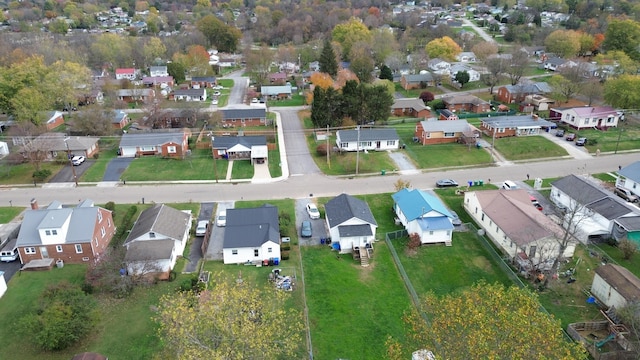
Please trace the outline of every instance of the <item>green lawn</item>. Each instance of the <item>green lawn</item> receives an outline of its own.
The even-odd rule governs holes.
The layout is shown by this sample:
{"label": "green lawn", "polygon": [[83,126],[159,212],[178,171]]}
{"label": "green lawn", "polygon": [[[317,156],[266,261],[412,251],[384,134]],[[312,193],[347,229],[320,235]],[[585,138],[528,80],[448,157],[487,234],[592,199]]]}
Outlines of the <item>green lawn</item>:
{"label": "green lawn", "polygon": [[[22,163],[24,164],[14,165],[3,164],[0,168],[0,184],[6,185],[7,184],[33,184],[34,181],[32,176],[35,170],[34,164],[28,163]],[[40,164],[40,169],[46,169],[50,170],[52,175],[43,182],[46,182],[69,163],[62,164],[58,164],[54,162],[44,162]]]}
{"label": "green lawn", "polygon": [[281,158],[280,157],[279,147],[275,147],[277,148],[274,150],[269,150],[268,153],[269,160],[268,163],[269,171],[272,178],[276,178],[282,176]]}
{"label": "green lawn", "polygon": [[[316,149],[320,142],[316,142],[314,135],[308,135],[307,140],[310,151],[310,154],[322,172],[328,175],[347,175],[356,174],[356,161],[358,160],[358,174],[379,173],[383,170],[390,171],[397,167],[385,151],[370,151],[366,154],[363,150],[358,153],[354,152],[348,152],[338,153],[332,152],[328,161],[326,155],[318,155]],[[335,138],[329,141],[330,144],[335,144]]]}
{"label": "green lawn", "polygon": [[224,160],[213,160],[209,149],[197,149],[192,151],[192,155],[188,156],[183,160],[179,159],[165,159],[153,156],[136,158],[122,175],[122,178],[128,181],[181,180],[216,180],[216,171],[219,179],[224,179],[227,171],[228,162]]}
{"label": "green lawn", "polygon": [[[508,160],[522,160],[542,158],[560,157],[569,155],[563,148],[542,136],[527,136],[523,137],[508,137],[495,139],[495,149]],[[493,138],[485,136],[485,140],[491,143]]]}
{"label": "green lawn", "polygon": [[296,94],[292,95],[292,99],[276,100],[268,100],[267,103],[269,107],[292,106],[301,106],[306,104],[306,100],[304,95],[300,95],[296,93]]}
{"label": "green lawn", "polygon": [[252,165],[250,160],[237,160],[233,161],[233,165],[231,179],[249,179],[253,178],[254,174],[254,166]]}
{"label": "green lawn", "polygon": [[16,206],[3,206],[5,207],[0,207],[0,224],[4,224],[9,222],[11,221],[18,216],[21,212],[25,210],[25,208],[24,207]]}
{"label": "green lawn", "polygon": [[94,160],[91,165],[83,174],[80,178],[80,181],[85,182],[97,182],[102,181],[108,164],[111,160],[117,157],[118,146],[119,144],[119,139],[115,138],[100,139],[100,151],[98,159]]}
{"label": "green lawn", "polygon": [[586,147],[590,153],[595,153],[598,149],[602,152],[611,152],[629,150],[638,149],[640,146],[640,126],[623,123],[622,122],[620,128],[613,128],[607,131],[588,129],[577,131],[574,128],[568,131],[576,133],[578,137],[586,137],[588,140]]}

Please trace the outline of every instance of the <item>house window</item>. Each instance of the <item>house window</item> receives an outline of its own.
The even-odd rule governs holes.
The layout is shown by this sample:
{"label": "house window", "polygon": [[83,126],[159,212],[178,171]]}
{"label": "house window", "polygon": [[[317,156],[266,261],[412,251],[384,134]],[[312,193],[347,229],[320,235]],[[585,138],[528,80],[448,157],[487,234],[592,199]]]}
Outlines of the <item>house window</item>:
{"label": "house window", "polygon": [[95,246],[98,246],[98,239],[96,236],[94,239]]}
{"label": "house window", "polygon": [[389,140],[388,140],[386,144],[388,146],[395,146],[396,142],[397,141]]}
{"label": "house window", "polygon": [[272,253],[272,249],[270,246],[267,250],[268,253]]}
{"label": "house window", "polygon": [[80,244],[76,244],[75,247],[76,253],[81,253],[83,252],[82,247],[82,245]]}
{"label": "house window", "polygon": [[150,238],[155,238],[156,237],[154,232],[150,232],[149,235]]}
{"label": "house window", "polygon": [[444,135],[445,138],[450,138],[455,136],[455,133],[453,132],[445,132]]}
{"label": "house window", "polygon": [[434,235],[434,231],[429,231],[429,235]]}
{"label": "house window", "polygon": [[607,117],[607,123],[612,123],[613,122],[613,118],[609,117],[608,119]]}
{"label": "house window", "polygon": [[99,210],[98,213],[98,219],[100,223],[102,220],[102,214]]}
{"label": "house window", "polygon": [[26,247],[25,250],[25,254],[35,254],[36,252],[36,248],[34,247]]}
{"label": "house window", "polygon": [[111,227],[111,222],[109,218],[108,221],[108,227]]}
{"label": "house window", "polygon": [[498,234],[499,230],[499,228],[497,225],[496,227],[496,231]]}
{"label": "house window", "polygon": [[531,246],[529,249],[529,258],[534,258],[536,254],[536,246]]}
{"label": "house window", "polygon": [[45,230],[45,234],[48,236],[52,235],[51,234],[51,231],[49,230]]}
{"label": "house window", "polygon": [[61,245],[56,245],[56,250],[58,253],[63,252],[63,249]]}
{"label": "house window", "polygon": [[492,226],[493,224],[491,220],[490,219],[489,226]]}
{"label": "house window", "polygon": [[105,228],[103,227],[101,227],[101,234],[103,238],[106,234]]}
{"label": "house window", "polygon": [[258,257],[259,255],[259,249],[254,249],[254,257]]}
{"label": "house window", "polygon": [[477,214],[478,210],[477,206],[475,209],[475,213]]}
{"label": "house window", "polygon": [[484,212],[481,216],[481,221],[483,221],[484,223],[484,219],[485,215]]}
{"label": "house window", "polygon": [[52,231],[52,235],[57,235],[57,230],[52,230],[51,233]]}
{"label": "house window", "polygon": [[238,250],[234,249],[233,251],[232,249],[232,255],[238,255]]}
{"label": "house window", "polygon": [[431,133],[427,132],[426,133],[425,138],[430,138],[431,137]]}
{"label": "house window", "polygon": [[340,143],[340,147],[342,148],[346,148],[348,147],[348,143]]}
{"label": "house window", "polygon": [[171,154],[175,154],[177,151],[177,150],[176,146],[168,146],[167,148],[167,152]]}

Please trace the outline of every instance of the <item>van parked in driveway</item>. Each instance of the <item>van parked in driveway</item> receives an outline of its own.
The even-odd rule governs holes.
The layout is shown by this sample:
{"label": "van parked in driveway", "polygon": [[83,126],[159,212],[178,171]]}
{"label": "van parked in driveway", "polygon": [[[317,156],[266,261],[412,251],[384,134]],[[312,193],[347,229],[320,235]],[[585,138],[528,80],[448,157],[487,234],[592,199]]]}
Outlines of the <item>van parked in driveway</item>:
{"label": "van parked in driveway", "polygon": [[19,255],[17,247],[11,246],[12,247],[7,246],[7,247],[2,249],[0,252],[0,261],[3,262],[10,262],[15,261],[18,257]]}
{"label": "van parked in driveway", "polygon": [[512,190],[519,189],[518,185],[514,183],[514,182],[510,180],[505,180],[502,186],[502,189],[508,190]]}

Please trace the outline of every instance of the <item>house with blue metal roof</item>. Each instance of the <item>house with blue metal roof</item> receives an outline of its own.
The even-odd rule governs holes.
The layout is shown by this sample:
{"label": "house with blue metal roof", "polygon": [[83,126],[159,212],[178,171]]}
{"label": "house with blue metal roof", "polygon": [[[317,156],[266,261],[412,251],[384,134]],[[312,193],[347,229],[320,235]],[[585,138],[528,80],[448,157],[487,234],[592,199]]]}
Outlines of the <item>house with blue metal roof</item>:
{"label": "house with blue metal roof", "polygon": [[444,243],[447,247],[452,245],[452,235],[454,227],[452,223],[453,217],[442,201],[435,196],[421,190],[404,188],[392,195],[394,202],[393,207],[397,217],[409,234],[415,233],[419,235],[422,244]]}

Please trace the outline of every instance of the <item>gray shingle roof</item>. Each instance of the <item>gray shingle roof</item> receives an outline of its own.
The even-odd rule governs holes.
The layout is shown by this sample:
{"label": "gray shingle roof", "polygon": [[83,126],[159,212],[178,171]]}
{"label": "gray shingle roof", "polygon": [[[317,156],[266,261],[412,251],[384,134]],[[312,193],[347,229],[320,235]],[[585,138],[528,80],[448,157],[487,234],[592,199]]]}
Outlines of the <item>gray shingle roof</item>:
{"label": "gray shingle roof", "polygon": [[182,132],[171,132],[169,133],[160,132],[156,133],[126,133],[122,136],[119,147],[142,146],[157,146],[171,142],[181,144],[183,139],[184,133]]}
{"label": "gray shingle roof", "polygon": [[137,241],[132,243],[128,246],[124,260],[128,262],[133,261],[160,260],[169,259],[172,253],[175,241],[170,239],[160,239],[162,240],[148,241]]}
{"label": "gray shingle roof", "polygon": [[278,210],[276,206],[265,204],[265,206],[254,208],[227,209],[226,229],[225,230],[223,248],[227,249],[231,248],[258,247],[268,241],[279,243],[280,236]]}
{"label": "gray shingle roof", "polygon": [[589,204],[586,207],[591,210],[610,220],[616,219],[619,217],[633,212],[633,209],[623,204],[616,199],[610,198],[612,197],[608,197],[596,201]]}
{"label": "gray shingle roof", "polygon": [[191,81],[194,82],[214,82],[216,81],[216,77],[210,76],[205,76],[201,77],[192,77]]}
{"label": "gray shingle roof", "polygon": [[527,127],[525,128],[538,127],[542,128],[544,127],[548,127],[552,128],[557,126],[555,123],[539,118],[536,119],[529,115],[523,115],[519,116],[504,116],[485,119],[481,121],[486,124],[489,124],[491,128],[514,128]]}
{"label": "gray shingle roof", "polygon": [[367,224],[361,224],[357,225],[346,225],[338,226],[338,231],[341,238],[347,237],[362,236],[369,236],[373,235],[371,230],[371,226]]}
{"label": "gray shingle roof", "polygon": [[539,83],[529,84],[508,85],[504,87],[512,94],[539,94],[550,93],[553,91],[550,86],[546,83],[542,82],[537,82]]}
{"label": "gray shingle roof", "polygon": [[230,119],[241,119],[266,118],[266,109],[262,108],[242,108],[240,109],[230,109],[220,110],[223,116],[223,120]]}
{"label": "gray shingle roof", "polygon": [[405,98],[401,99],[395,99],[395,100],[391,108],[394,109],[400,108],[405,109],[410,108],[416,110],[414,111],[419,111],[423,110],[428,109],[428,108],[421,99],[415,98]]}
{"label": "gray shingle roof", "polygon": [[358,130],[341,130],[337,131],[337,137],[342,141],[358,141],[358,136],[359,136],[360,141],[367,141],[390,140],[400,140],[396,130],[392,128],[383,128],[371,129],[365,128],[367,129],[360,129],[359,134],[358,134]]}
{"label": "gray shingle roof", "polygon": [[166,238],[174,240],[181,241],[186,230],[191,227],[189,214],[162,204],[155,204],[155,205],[143,211],[139,216],[124,244],[125,245],[150,232],[155,233],[158,239],[162,239]]}
{"label": "gray shingle roof", "polygon": [[218,137],[213,137],[212,142],[213,148],[220,149],[228,149],[238,144],[242,145],[250,149],[253,146],[266,145],[266,136],[220,136]]}
{"label": "gray shingle roof", "polygon": [[430,73],[426,73],[424,74],[404,75],[405,81],[408,83],[430,82],[434,80],[433,75]]}
{"label": "gray shingle roof", "polygon": [[595,184],[581,177],[574,175],[569,175],[551,183],[551,185],[555,187],[573,199],[583,204],[588,204],[606,197],[609,195],[603,191]]}
{"label": "gray shingle roof", "polygon": [[367,203],[354,197],[344,193],[328,201],[325,205],[325,212],[330,227],[332,228],[339,225],[352,218],[360,219],[370,224],[378,225]]}
{"label": "gray shingle roof", "polygon": [[640,300],[640,279],[637,277],[627,269],[621,266],[612,264],[607,264],[599,267],[595,270],[597,274],[620,294],[626,301],[636,301]]}
{"label": "gray shingle roof", "polygon": [[445,132],[466,132],[472,130],[469,124],[466,120],[450,120],[444,121],[432,120],[427,121],[422,121],[420,122],[425,132],[436,132],[440,131]]}
{"label": "gray shingle roof", "polygon": [[177,89],[173,91],[174,96],[192,96],[192,97],[196,96],[200,97],[205,95],[206,90],[203,88],[199,88],[201,89]]}

